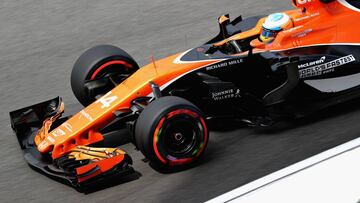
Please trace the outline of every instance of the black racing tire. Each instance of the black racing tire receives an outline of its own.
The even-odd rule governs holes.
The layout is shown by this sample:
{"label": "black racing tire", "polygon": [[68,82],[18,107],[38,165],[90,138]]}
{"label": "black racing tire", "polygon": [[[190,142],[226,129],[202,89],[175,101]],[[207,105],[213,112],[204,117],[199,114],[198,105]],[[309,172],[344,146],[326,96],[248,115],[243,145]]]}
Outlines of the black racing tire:
{"label": "black racing tire", "polygon": [[197,161],[205,151],[209,138],[209,133],[201,112],[196,106],[185,99],[173,96],[167,96],[155,100],[148,105],[142,112],[137,120],[135,130],[135,141],[137,147],[150,162],[160,166],[164,166],[170,168],[175,168],[187,166]]}
{"label": "black racing tire", "polygon": [[[138,70],[139,66],[131,56],[123,50],[117,47],[110,45],[100,45],[89,49],[86,51],[78,58],[73,67],[71,75],[71,87],[73,92],[75,96],[82,105],[86,107],[87,106],[96,100],[94,96],[89,95],[87,89],[86,91],[85,83],[92,80],[96,80],[109,74],[131,74]],[[112,88],[108,89],[101,90],[103,94],[107,93]]]}

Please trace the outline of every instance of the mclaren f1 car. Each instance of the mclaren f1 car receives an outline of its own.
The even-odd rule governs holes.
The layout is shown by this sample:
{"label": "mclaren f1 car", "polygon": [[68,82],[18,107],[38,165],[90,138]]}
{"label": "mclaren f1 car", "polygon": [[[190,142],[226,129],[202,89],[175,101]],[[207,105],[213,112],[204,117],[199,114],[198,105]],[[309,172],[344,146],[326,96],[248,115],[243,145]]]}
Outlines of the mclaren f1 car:
{"label": "mclaren f1 car", "polygon": [[341,102],[360,96],[360,28],[360,2],[353,0],[293,0],[296,9],[274,14],[243,19],[239,17],[231,21],[229,15],[218,17],[220,33],[203,45],[148,64],[140,68],[133,58],[122,49],[109,45],[96,46],[83,53],[74,65],[71,75],[71,85],[74,95],[85,108],[73,116],[63,116],[64,104],[60,97],[35,105],[11,112],[11,123],[27,161],[31,166],[51,176],[65,180],[74,186],[79,187],[119,175],[121,176],[134,172],[130,156],[119,148],[107,148],[104,139],[122,129],[128,129],[131,142],[136,146],[151,163],[170,169],[187,166],[197,161],[204,154],[209,138],[209,122],[217,118],[228,117],[241,120],[250,126],[268,126],[284,119],[300,117]]}

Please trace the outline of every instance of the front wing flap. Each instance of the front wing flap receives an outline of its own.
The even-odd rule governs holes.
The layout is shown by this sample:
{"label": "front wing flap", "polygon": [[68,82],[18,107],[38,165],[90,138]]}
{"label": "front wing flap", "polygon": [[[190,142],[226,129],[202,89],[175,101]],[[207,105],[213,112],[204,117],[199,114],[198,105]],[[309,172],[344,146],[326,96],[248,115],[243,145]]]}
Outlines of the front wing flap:
{"label": "front wing flap", "polygon": [[135,173],[131,166],[132,162],[131,157],[123,151],[117,148],[97,148],[85,146],[76,146],[67,154],[57,159],[53,160],[50,153],[42,154],[37,150],[36,139],[46,139],[44,132],[58,126],[69,118],[60,118],[64,109],[62,99],[58,96],[57,98],[34,105],[25,108],[10,112],[11,125],[16,135],[21,148],[24,154],[24,158],[32,168],[62,182],[69,184],[77,189],[82,190],[83,188],[90,187],[95,183],[104,182],[129,175]]}

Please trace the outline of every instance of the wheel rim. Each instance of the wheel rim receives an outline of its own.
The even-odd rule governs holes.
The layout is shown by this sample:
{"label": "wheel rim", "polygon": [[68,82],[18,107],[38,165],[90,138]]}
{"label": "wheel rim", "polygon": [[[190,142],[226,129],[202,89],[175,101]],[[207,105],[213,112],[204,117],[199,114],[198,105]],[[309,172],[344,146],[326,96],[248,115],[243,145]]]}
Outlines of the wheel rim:
{"label": "wheel rim", "polygon": [[196,134],[199,134],[199,131],[193,123],[189,121],[183,116],[177,118],[169,122],[164,128],[163,132],[162,141],[164,145],[165,151],[171,155],[176,157],[185,155],[192,151],[196,145],[197,140],[196,139]]}
{"label": "wheel rim", "polygon": [[203,151],[206,145],[208,137],[207,130],[204,120],[196,113],[192,111],[186,109],[182,109],[171,112],[162,118],[159,122],[155,130],[153,140],[153,145],[155,153],[159,160],[165,164],[174,165],[183,165],[191,162],[200,155]]}

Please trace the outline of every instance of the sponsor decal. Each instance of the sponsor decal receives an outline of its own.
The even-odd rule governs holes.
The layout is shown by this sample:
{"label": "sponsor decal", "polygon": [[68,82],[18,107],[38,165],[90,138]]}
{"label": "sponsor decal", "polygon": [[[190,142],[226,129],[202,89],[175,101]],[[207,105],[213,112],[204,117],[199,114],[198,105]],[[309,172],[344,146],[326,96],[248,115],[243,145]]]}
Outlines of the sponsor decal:
{"label": "sponsor decal", "polygon": [[236,60],[231,60],[227,61],[217,64],[206,67],[207,72],[208,71],[213,70],[220,68],[231,66],[242,63],[244,61],[241,59],[234,59]]}
{"label": "sponsor decal", "polygon": [[355,57],[351,54],[334,60],[329,62],[324,63],[326,58],[321,58],[320,60],[304,64],[297,66],[300,68],[305,68],[300,70],[299,69],[300,78],[304,78],[321,75],[335,71],[334,70],[334,68],[350,63],[356,61]]}
{"label": "sponsor decal", "polygon": [[217,92],[212,92],[212,96],[213,100],[217,101],[222,100],[235,98],[239,98],[241,97],[240,93],[240,89],[230,89],[226,90]]}
{"label": "sponsor decal", "polygon": [[73,132],[72,127],[69,123],[66,122],[62,124],[63,127],[67,129],[70,133]]}
{"label": "sponsor decal", "polygon": [[45,140],[43,140],[38,146],[38,147],[40,151],[44,149],[45,147],[49,145],[49,143]]}
{"label": "sponsor decal", "polygon": [[56,128],[52,133],[53,136],[55,137],[62,136],[66,134],[62,129],[58,128]]}
{"label": "sponsor decal", "polygon": [[303,28],[303,25],[299,25],[301,26],[294,27],[287,30],[282,31],[285,33],[288,33],[293,32],[299,29]]}
{"label": "sponsor decal", "polygon": [[52,143],[56,142],[55,141],[55,139],[49,136],[46,138]]}
{"label": "sponsor decal", "polygon": [[118,98],[117,96],[111,95],[112,93],[111,91],[109,92],[95,102],[96,103],[101,103],[102,105],[101,107],[102,109],[110,107],[111,103],[117,100]]}
{"label": "sponsor decal", "polygon": [[81,110],[83,111],[80,111],[80,114],[79,119],[83,119],[81,118],[84,117],[90,121],[93,121],[93,119],[90,115],[90,114],[85,111],[85,110]]}
{"label": "sponsor decal", "polygon": [[303,17],[295,18],[294,21],[296,22],[309,19],[320,15],[320,13],[318,12],[314,13],[310,14],[312,15],[307,15]]}
{"label": "sponsor decal", "polygon": [[308,67],[321,64],[325,62],[326,58],[326,56],[321,57],[319,60],[318,60],[311,62],[306,63],[304,64],[298,65],[298,67],[299,69]]}
{"label": "sponsor decal", "polygon": [[[66,135],[66,132],[59,127],[55,129],[54,129],[52,133],[50,134],[53,136],[47,136],[46,139],[41,142],[38,147],[41,151],[42,150],[46,147],[51,144],[54,144],[56,140],[54,140],[58,137]],[[70,132],[72,132],[72,128],[70,124],[66,123],[64,123],[60,126],[64,126]]]}
{"label": "sponsor decal", "polygon": [[310,27],[310,29],[307,29],[301,32],[297,33],[291,36],[294,37],[298,37],[299,38],[307,36],[307,34],[312,32],[313,31]]}

